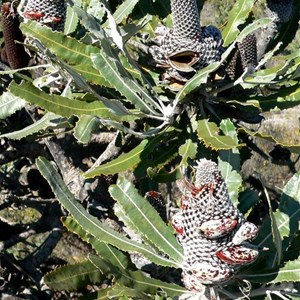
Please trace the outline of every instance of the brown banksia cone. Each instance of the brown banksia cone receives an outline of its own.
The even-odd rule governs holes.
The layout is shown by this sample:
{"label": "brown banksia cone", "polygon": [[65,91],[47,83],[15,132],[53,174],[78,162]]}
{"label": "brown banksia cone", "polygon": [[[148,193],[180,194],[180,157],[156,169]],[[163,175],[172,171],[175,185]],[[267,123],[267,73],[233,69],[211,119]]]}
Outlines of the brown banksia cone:
{"label": "brown banksia cone", "polygon": [[57,31],[63,31],[65,22],[66,14],[66,2],[63,0],[26,0],[20,4],[20,12],[24,20],[34,20],[53,29]]}
{"label": "brown banksia cone", "polygon": [[25,50],[24,46],[21,43],[25,40],[19,27],[20,24],[17,15],[15,14],[15,10],[12,4],[7,2],[2,4],[1,9],[1,19],[3,30],[4,43],[4,47],[1,53],[1,60],[6,63],[12,68],[15,69],[22,68],[28,66],[29,61],[30,57]]}

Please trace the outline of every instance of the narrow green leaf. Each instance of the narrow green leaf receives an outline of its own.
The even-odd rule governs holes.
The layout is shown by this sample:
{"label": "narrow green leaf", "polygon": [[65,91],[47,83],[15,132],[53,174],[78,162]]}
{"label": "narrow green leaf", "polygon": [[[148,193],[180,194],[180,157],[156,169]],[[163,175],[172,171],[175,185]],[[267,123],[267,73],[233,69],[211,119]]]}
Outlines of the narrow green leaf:
{"label": "narrow green leaf", "polygon": [[[79,116],[86,115],[90,115],[97,116],[103,118],[118,119],[122,119],[127,117],[125,116],[117,116],[110,112],[108,108],[103,104],[99,101],[88,102],[71,99],[57,95],[50,95],[37,88],[30,83],[24,81],[19,85],[14,82],[9,86],[9,91],[16,96],[22,98],[31,103],[42,107],[47,110],[61,116],[68,117],[75,115]],[[128,116],[130,120],[130,116]]]}
{"label": "narrow green leaf", "polygon": [[97,54],[92,54],[91,57],[94,66],[110,84],[112,86],[122,94],[126,99],[132,103],[138,108],[147,113],[157,114],[149,103],[153,102],[152,98],[147,93],[131,76],[124,68],[121,64],[120,61],[112,57],[109,57],[106,52],[102,50]]}
{"label": "narrow green leaf", "polygon": [[64,122],[67,127],[67,124],[66,119],[62,118],[59,116],[52,113],[46,113],[41,119],[30,125],[20,130],[0,135],[0,138],[6,137],[7,138],[15,140],[19,140],[26,137],[39,132],[43,130],[51,129],[56,127],[60,127]]}
{"label": "narrow green leaf", "polygon": [[133,241],[125,237],[121,234],[108,227],[101,224],[98,219],[87,213],[87,212],[76,200],[65,184],[60,176],[50,162],[44,158],[40,157],[36,160],[36,164],[43,177],[47,180],[59,202],[65,207],[78,223],[82,227],[96,238],[106,243],[108,243],[122,250],[127,251],[138,252],[142,254],[150,260],[157,264],[163,265],[164,266],[177,267],[177,263],[159,255],[151,248],[145,245]]}
{"label": "narrow green leaf", "polygon": [[219,134],[220,130],[216,124],[212,122],[210,122],[206,119],[203,119],[198,121],[198,131],[197,129],[198,138],[202,141],[203,141],[206,146],[211,148],[214,150],[228,150],[234,148],[241,147],[244,145],[242,144],[238,144],[232,137],[228,136],[223,136]]}
{"label": "narrow green leaf", "polygon": [[125,18],[127,18],[130,13],[131,13],[135,6],[138,2],[138,0],[126,0],[120,5],[114,13],[113,16],[117,24],[121,23]]}
{"label": "narrow green leaf", "polygon": [[232,43],[238,35],[240,31],[239,31],[238,27],[245,22],[245,21],[248,17],[252,9],[255,2],[255,0],[239,0],[237,1],[236,1],[232,9],[229,14],[227,24],[222,33],[223,38],[225,47]]}
{"label": "narrow green leaf", "polygon": [[161,251],[167,255],[170,259],[176,261],[179,265],[183,259],[182,248],[178,243],[173,233],[173,230],[168,227],[160,217],[158,213],[147,200],[140,196],[132,183],[124,178],[119,178],[116,185],[111,186],[109,189],[111,195],[121,206],[126,215],[139,231],[140,234],[150,241]]}
{"label": "narrow green leaf", "polygon": [[93,116],[89,115],[84,115],[82,116],[81,116],[79,120],[78,120],[74,129],[74,135],[78,142],[85,144],[89,142],[91,138],[92,134],[95,129],[99,127],[99,122],[97,118]]}
{"label": "narrow green leaf", "polygon": [[4,92],[1,96],[0,94],[0,119],[4,119],[13,114],[17,111],[25,107],[26,103],[22,98],[16,96],[12,93],[8,92]]}
{"label": "narrow green leaf", "polygon": [[[279,232],[282,239],[285,237],[291,236],[296,233],[299,229],[300,209],[300,174],[295,174],[289,181],[283,190],[283,194],[280,203],[279,208],[274,214]],[[259,245],[262,246],[270,244],[270,241],[272,241],[272,233],[270,232],[267,234],[265,234],[259,238]]]}
{"label": "narrow green leaf", "polygon": [[175,169],[169,172],[164,169],[165,168],[158,170],[160,171],[155,170],[152,168],[148,168],[147,171],[147,175],[154,181],[162,183],[173,182],[177,180],[182,178],[182,175],[179,168],[175,168]]}
{"label": "narrow green leaf", "polygon": [[279,269],[272,270],[263,272],[265,271],[260,272],[259,270],[256,270],[255,274],[241,274],[240,277],[244,279],[249,280],[253,282],[262,283],[266,282],[267,283],[271,283],[292,282],[299,282],[300,280],[300,260],[299,258],[296,260],[287,262],[284,266]]}
{"label": "narrow green leaf", "polygon": [[[227,186],[230,198],[237,206],[239,192],[242,185],[242,178],[240,174],[235,170],[234,171],[230,162],[232,156],[234,156],[232,152],[233,151],[228,150],[226,159],[227,160],[222,160],[219,156],[218,162],[218,166],[225,181]],[[225,153],[223,153],[222,158],[224,159]]]}
{"label": "narrow green leaf", "polygon": [[130,266],[130,262],[128,258],[124,253],[117,249],[103,242],[91,235],[79,225],[77,221],[71,216],[66,217],[68,218],[63,219],[63,223],[66,228],[70,231],[76,234],[83,240],[90,244],[99,256],[108,261],[113,265],[121,269],[126,269]]}
{"label": "narrow green leaf", "polygon": [[52,289],[58,291],[68,291],[77,290],[80,288],[84,287],[89,284],[94,284],[101,283],[104,278],[103,274],[99,270],[97,267],[88,260],[82,262],[70,265],[66,265],[58,268],[44,276],[44,283]]}
{"label": "narrow green leaf", "polygon": [[92,178],[99,175],[104,174],[102,175],[116,174],[126,170],[134,168],[152,153],[153,150],[157,145],[166,135],[162,134],[154,138],[148,139],[143,140],[140,144],[130,151],[126,153],[121,154],[120,156],[113,160],[95,168],[87,171],[82,175],[86,178]]}
{"label": "narrow green leaf", "polygon": [[113,275],[116,282],[119,286],[123,286],[131,288],[137,291],[143,292],[149,294],[155,295],[158,289],[164,291],[167,295],[175,297],[180,295],[186,291],[184,288],[175,284],[168,283],[155,279],[149,277],[145,275],[140,271],[127,271],[119,270],[106,262],[102,260],[99,257],[92,255],[89,256],[90,261],[96,265],[100,270],[107,271]]}
{"label": "narrow green leaf", "polygon": [[[274,212],[273,214],[272,206],[268,193],[265,187],[264,186],[264,190],[268,203],[269,209],[269,213],[271,224],[271,226],[273,241],[276,251],[276,252],[273,259],[272,268],[276,268],[275,267],[280,265],[282,257],[282,240],[279,229],[277,223],[276,218]],[[279,220],[279,218],[281,214],[277,214]]]}

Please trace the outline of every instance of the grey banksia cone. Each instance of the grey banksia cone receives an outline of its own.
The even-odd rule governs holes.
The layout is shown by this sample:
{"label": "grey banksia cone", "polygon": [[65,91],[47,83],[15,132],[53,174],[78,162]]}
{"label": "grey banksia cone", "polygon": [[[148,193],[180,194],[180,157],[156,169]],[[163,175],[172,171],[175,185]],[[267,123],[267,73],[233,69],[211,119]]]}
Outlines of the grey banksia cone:
{"label": "grey banksia cone", "polygon": [[171,0],[171,6],[173,22],[173,28],[163,30],[163,35],[157,45],[150,47],[150,52],[158,65],[170,69],[171,78],[174,70],[176,75],[176,71],[183,72],[190,72],[203,67],[212,62],[219,61],[223,51],[222,44],[223,42],[220,31],[214,26],[201,27],[198,8],[195,0]]}

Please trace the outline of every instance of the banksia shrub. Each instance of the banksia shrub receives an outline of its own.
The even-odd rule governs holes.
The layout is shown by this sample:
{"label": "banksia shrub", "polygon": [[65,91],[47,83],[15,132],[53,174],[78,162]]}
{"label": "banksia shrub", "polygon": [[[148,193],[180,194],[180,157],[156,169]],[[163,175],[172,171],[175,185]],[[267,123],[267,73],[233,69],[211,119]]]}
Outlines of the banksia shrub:
{"label": "banksia shrub", "polygon": [[[92,1],[35,1],[20,2],[21,28],[27,48],[38,58],[36,64],[26,69],[26,75],[10,70],[0,72],[9,76],[11,82],[0,97],[2,124],[0,138],[7,152],[0,157],[3,163],[2,187],[23,185],[14,199],[18,204],[26,200],[38,213],[43,222],[18,228],[25,231],[2,244],[3,250],[10,252],[8,263],[12,261],[33,286],[31,291],[37,298],[50,295],[57,299],[63,292],[68,298],[99,299],[219,299],[262,299],[276,297],[293,299],[299,295],[299,256],[300,180],[298,158],[292,158],[300,152],[300,136],[291,141],[277,135],[276,130],[263,132],[260,125],[274,112],[300,105],[299,50],[289,46],[296,33],[300,16],[300,1],[264,1],[266,8],[263,18],[256,18],[256,0],[235,0],[224,26],[217,28],[212,21],[206,23],[194,0]],[[65,257],[67,264],[52,267],[47,259],[55,245],[52,236],[61,225],[91,247],[74,262]],[[267,190],[259,178],[270,170],[254,170],[247,181],[241,175],[253,150],[270,163],[286,166],[290,173]],[[19,262],[15,255],[19,251],[13,246],[25,237],[41,229],[41,223],[52,235],[28,250],[29,254]],[[34,179],[40,175],[40,191],[18,175],[26,168],[33,168]],[[258,146],[261,139],[276,146],[276,151],[266,151]],[[14,205],[5,195],[0,210]],[[28,290],[20,290],[26,285],[23,280],[15,294],[24,295]],[[287,19],[278,7],[286,7]],[[291,127],[295,136],[299,133],[295,126]],[[6,287],[9,292],[10,283],[7,279]],[[47,199],[41,198],[46,189]]]}

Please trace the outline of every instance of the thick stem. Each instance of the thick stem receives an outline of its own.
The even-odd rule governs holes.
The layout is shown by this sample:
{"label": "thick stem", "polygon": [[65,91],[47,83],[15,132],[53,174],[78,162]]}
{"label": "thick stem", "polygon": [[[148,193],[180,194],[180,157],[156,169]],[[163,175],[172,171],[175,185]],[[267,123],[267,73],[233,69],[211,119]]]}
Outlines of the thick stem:
{"label": "thick stem", "polygon": [[198,36],[200,36],[201,31],[200,22],[199,12],[197,6],[196,0],[171,0],[171,7],[173,19],[173,33],[175,37],[186,39],[193,39]]}

